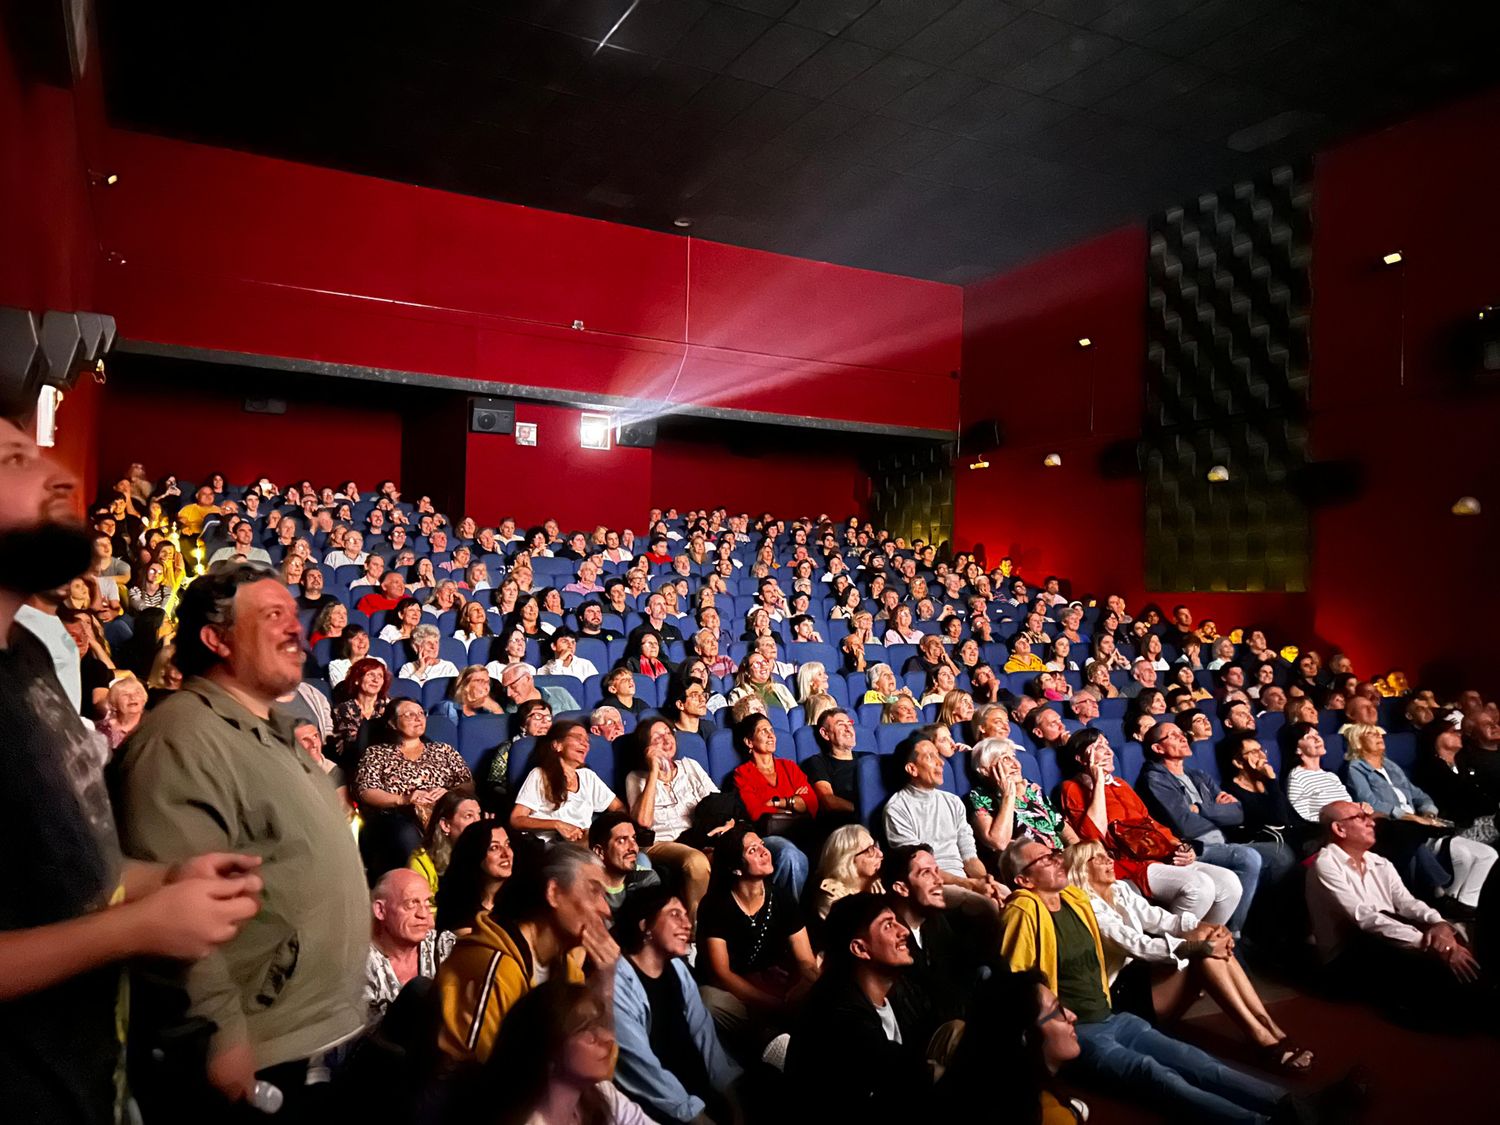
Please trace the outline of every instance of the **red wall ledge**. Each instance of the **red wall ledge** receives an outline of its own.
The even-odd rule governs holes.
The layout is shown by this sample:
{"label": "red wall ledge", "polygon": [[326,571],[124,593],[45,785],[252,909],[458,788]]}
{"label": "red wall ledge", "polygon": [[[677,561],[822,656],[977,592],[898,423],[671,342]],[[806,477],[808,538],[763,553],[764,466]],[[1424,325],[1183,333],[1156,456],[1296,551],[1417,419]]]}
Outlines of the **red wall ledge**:
{"label": "red wall ledge", "polygon": [[762,414],[946,433],[957,427],[963,292],[959,287],[808,261],[117,130],[105,130],[90,163],[120,177],[94,194],[101,260],[96,305],[113,313],[126,340],[541,388],[585,399],[596,396],[744,415]]}

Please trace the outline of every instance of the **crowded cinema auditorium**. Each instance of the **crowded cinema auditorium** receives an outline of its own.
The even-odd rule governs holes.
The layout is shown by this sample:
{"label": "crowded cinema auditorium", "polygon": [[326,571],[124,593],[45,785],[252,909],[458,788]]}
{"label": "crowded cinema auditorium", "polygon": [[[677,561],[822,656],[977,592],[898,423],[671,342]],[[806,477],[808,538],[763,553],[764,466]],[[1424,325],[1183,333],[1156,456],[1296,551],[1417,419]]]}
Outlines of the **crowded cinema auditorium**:
{"label": "crowded cinema auditorium", "polygon": [[417,5],[0,0],[0,764],[9,868],[0,904],[0,1121],[8,1125],[906,1125],[919,1121],[1011,1125],[1368,1125],[1495,1120],[1500,1097],[1500,665],[1494,573],[1500,553],[1500,9],[1392,0],[433,0]]}

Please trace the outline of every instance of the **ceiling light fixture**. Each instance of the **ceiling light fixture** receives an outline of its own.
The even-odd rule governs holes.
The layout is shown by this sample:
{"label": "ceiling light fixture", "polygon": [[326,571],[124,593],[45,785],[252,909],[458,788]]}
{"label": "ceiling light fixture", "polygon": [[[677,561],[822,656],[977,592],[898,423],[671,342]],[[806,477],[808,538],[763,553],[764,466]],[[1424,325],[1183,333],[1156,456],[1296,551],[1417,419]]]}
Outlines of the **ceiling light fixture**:
{"label": "ceiling light fixture", "polygon": [[1056,453],[1050,453],[1045,455],[1043,463],[1045,467],[1054,468],[1062,466],[1062,458],[1060,454]]}
{"label": "ceiling light fixture", "polygon": [[1078,347],[1083,348],[1087,348],[1091,347],[1093,342],[1090,337],[1082,337],[1077,340]]}
{"label": "ceiling light fixture", "polygon": [[990,467],[988,460],[981,459],[971,463],[969,466],[969,470],[977,470],[986,469]]}
{"label": "ceiling light fixture", "polygon": [[679,217],[673,220],[673,225],[679,228],[687,229],[692,227],[693,223],[693,219],[686,217]]}
{"label": "ceiling light fixture", "polygon": [[1384,265],[1389,266],[1394,266],[1402,263],[1403,259],[1403,254],[1398,251],[1394,251],[1384,254],[1381,260]]}
{"label": "ceiling light fixture", "polygon": [[1214,465],[1208,471],[1207,476],[1207,480],[1212,483],[1222,483],[1228,481],[1230,477],[1229,471],[1227,467],[1223,465]]}
{"label": "ceiling light fixture", "polygon": [[1479,500],[1472,496],[1462,496],[1451,507],[1452,514],[1459,516],[1479,516],[1482,512],[1482,506]]}

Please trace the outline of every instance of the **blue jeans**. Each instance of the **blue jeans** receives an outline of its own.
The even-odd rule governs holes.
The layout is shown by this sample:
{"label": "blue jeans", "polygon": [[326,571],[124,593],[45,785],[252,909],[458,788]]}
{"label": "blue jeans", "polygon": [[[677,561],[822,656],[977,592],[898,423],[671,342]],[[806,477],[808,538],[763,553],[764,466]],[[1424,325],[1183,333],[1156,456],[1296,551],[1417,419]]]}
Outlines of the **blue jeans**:
{"label": "blue jeans", "polygon": [[1125,1090],[1133,1100],[1153,1106],[1164,1119],[1199,1122],[1263,1123],[1287,1091],[1270,1082],[1236,1071],[1205,1052],[1161,1033],[1140,1017],[1118,1012],[1102,1022],[1075,1025],[1082,1053],[1069,1067],[1068,1073],[1108,1090]]}
{"label": "blue jeans", "polygon": [[1263,862],[1260,853],[1248,844],[1205,844],[1200,858],[1202,862],[1229,870],[1239,879],[1243,889],[1241,898],[1233,913],[1225,924],[1232,934],[1237,936],[1241,933],[1259,883]]}
{"label": "blue jeans", "polygon": [[774,867],[771,879],[772,885],[790,897],[794,902],[798,902],[809,875],[809,864],[806,855],[794,844],[786,838],[777,836],[766,836],[763,841],[773,858]]}

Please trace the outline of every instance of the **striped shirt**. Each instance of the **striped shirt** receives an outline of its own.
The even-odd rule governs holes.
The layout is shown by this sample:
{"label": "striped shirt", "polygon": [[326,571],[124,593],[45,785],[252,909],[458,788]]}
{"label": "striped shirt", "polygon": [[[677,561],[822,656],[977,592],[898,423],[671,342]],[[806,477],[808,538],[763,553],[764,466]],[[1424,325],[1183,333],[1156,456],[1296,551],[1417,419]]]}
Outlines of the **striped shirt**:
{"label": "striped shirt", "polygon": [[1320,810],[1334,801],[1348,801],[1352,799],[1347,789],[1336,774],[1325,770],[1310,770],[1299,766],[1292,769],[1287,778],[1288,799],[1297,815],[1306,821],[1317,822]]}

